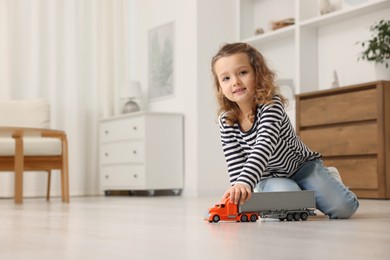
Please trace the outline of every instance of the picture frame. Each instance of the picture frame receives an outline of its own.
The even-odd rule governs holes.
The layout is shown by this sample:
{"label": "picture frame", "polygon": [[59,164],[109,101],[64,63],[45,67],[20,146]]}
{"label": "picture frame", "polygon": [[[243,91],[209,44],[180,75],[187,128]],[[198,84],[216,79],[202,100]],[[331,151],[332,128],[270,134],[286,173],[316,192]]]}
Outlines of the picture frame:
{"label": "picture frame", "polygon": [[158,100],[174,96],[174,68],[175,50],[174,41],[175,37],[174,26],[174,22],[170,22],[149,30],[148,35],[148,80],[149,90],[148,97],[150,101]]}

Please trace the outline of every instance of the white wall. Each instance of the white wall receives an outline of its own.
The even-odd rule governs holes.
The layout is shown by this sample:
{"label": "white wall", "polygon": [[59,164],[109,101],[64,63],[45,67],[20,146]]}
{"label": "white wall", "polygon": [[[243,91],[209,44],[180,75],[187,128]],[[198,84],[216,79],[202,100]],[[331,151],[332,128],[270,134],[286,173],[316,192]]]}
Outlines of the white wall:
{"label": "white wall", "polygon": [[146,108],[152,111],[177,112],[182,113],[185,117],[185,180],[184,195],[196,195],[213,194],[220,195],[228,185],[226,168],[219,140],[219,130],[216,121],[216,109],[210,67],[210,60],[217,50],[221,43],[234,40],[236,35],[235,19],[235,0],[215,0],[211,1],[203,0],[167,0],[163,1],[157,0],[148,0],[138,1],[132,0],[131,26],[135,30],[130,34],[132,47],[130,60],[131,74],[133,78],[141,82],[146,97],[148,85],[147,62],[148,58],[147,49],[148,30],[172,21],[175,23],[175,56],[174,75],[175,93],[173,97],[147,103]]}
{"label": "white wall", "polygon": [[371,33],[369,30],[369,26],[385,17],[390,17],[390,9],[385,9],[370,14],[364,15],[354,19],[321,28],[318,32],[319,41],[318,42],[319,58],[319,89],[326,89],[330,88],[333,81],[333,70],[336,70],[338,77],[340,86],[352,85],[366,82],[377,81],[373,63],[365,61],[357,61],[358,55],[363,49],[360,44],[355,44],[359,41],[365,41],[371,37]]}
{"label": "white wall", "polygon": [[198,47],[197,73],[196,77],[198,82],[197,87],[198,94],[197,105],[197,115],[198,163],[198,191],[199,195],[222,194],[229,185],[226,166],[220,142],[219,127],[217,121],[217,105],[215,95],[210,63],[212,56],[214,56],[223,43],[236,41],[238,32],[236,20],[237,10],[235,1],[217,0],[210,1],[204,0],[197,0],[197,37]]}

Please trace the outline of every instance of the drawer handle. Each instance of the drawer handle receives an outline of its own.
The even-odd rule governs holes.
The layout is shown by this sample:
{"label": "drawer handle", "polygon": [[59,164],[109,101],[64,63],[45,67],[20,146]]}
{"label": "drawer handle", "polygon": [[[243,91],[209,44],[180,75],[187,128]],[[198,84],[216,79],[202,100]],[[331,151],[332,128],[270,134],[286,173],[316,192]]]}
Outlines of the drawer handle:
{"label": "drawer handle", "polygon": [[135,150],[133,150],[133,154],[136,155],[137,153],[137,151]]}
{"label": "drawer handle", "polygon": [[110,155],[107,153],[105,153],[105,156],[108,157]]}
{"label": "drawer handle", "polygon": [[133,177],[136,178],[139,176],[136,174],[134,174]]}
{"label": "drawer handle", "polygon": [[109,175],[105,175],[105,179],[109,179]]}
{"label": "drawer handle", "polygon": [[137,130],[137,126],[133,126],[133,130],[136,131]]}
{"label": "drawer handle", "polygon": [[104,131],[105,134],[109,134],[109,131],[107,130]]}

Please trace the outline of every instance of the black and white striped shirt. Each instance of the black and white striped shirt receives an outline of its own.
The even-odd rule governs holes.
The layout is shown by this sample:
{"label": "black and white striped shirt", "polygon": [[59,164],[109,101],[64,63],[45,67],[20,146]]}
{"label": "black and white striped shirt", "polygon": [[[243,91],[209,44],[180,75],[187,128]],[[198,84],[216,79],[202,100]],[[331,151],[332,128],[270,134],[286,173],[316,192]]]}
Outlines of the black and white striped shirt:
{"label": "black and white striped shirt", "polygon": [[245,183],[250,185],[253,190],[257,183],[262,179],[273,177],[289,177],[304,163],[314,159],[321,158],[321,154],[311,151],[300,139],[296,134],[285,111],[284,107],[278,95],[273,98],[273,103],[265,105],[258,105],[253,125],[249,131],[243,132],[240,128],[238,122],[231,126],[226,123],[226,115],[224,112],[219,118],[221,140],[230,178],[231,185],[238,183]]}

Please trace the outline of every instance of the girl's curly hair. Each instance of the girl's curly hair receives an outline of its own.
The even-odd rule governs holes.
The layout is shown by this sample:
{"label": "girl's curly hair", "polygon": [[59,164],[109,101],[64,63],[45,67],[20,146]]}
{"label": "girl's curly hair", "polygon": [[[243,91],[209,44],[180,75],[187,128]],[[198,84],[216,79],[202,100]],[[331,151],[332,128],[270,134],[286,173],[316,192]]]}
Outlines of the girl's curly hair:
{"label": "girl's curly hair", "polygon": [[236,103],[229,100],[223,95],[214,67],[215,63],[221,58],[240,53],[245,53],[248,55],[249,61],[255,73],[255,93],[254,100],[255,98],[254,106],[252,110],[254,116],[258,104],[267,104],[272,103],[272,96],[279,95],[282,101],[282,103],[286,105],[287,101],[279,92],[279,88],[275,83],[275,73],[268,68],[264,58],[260,52],[249,44],[239,42],[237,43],[225,44],[212,59],[211,64],[212,71],[214,78],[214,82],[217,100],[219,105],[218,115],[226,112],[227,123],[231,125],[238,122],[239,112],[239,108]]}

